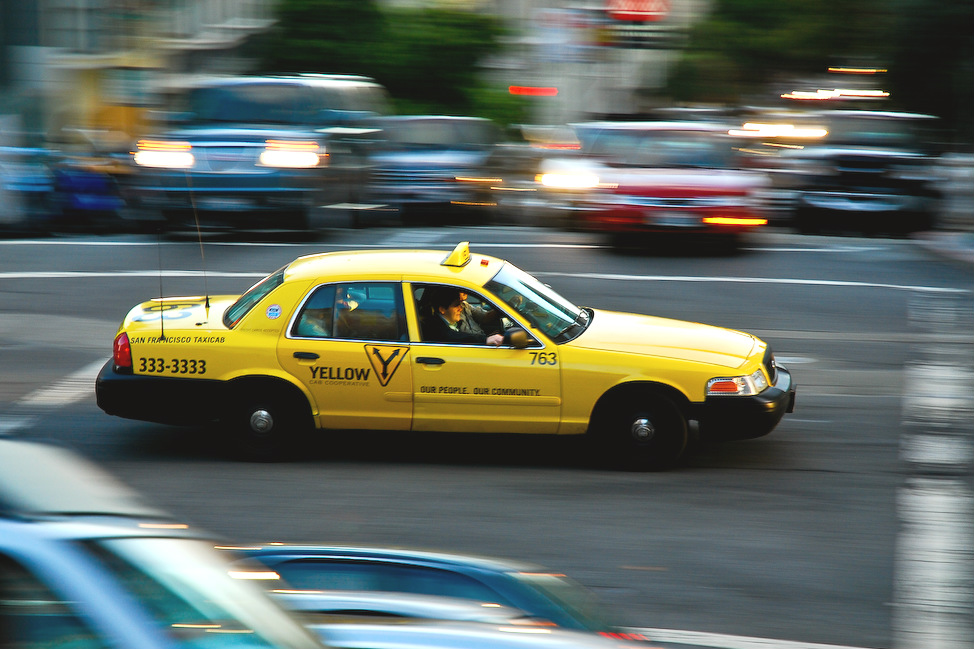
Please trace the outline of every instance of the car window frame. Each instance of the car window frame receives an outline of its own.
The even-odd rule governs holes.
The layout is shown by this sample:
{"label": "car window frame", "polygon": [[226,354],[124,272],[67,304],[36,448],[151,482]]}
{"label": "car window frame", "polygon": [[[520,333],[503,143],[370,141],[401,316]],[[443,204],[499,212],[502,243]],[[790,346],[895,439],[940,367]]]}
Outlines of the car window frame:
{"label": "car window frame", "polygon": [[[403,344],[411,342],[407,319],[403,285],[401,281],[389,280],[336,280],[317,283],[307,290],[299,303],[286,327],[285,337],[289,339],[325,342],[373,342],[389,344]],[[392,288],[393,304],[393,319],[398,337],[349,337],[336,335],[337,321],[339,315],[335,300],[332,301],[331,326],[329,335],[301,335],[297,333],[297,328],[306,311],[308,302],[321,291],[329,287],[339,288],[345,287],[346,292],[352,287],[362,285],[388,285]]]}

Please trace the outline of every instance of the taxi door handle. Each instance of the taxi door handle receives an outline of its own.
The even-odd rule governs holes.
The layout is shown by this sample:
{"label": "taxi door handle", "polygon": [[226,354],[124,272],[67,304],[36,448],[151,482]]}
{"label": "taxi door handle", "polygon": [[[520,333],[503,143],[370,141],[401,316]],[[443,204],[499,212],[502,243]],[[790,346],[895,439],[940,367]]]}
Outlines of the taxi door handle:
{"label": "taxi door handle", "polygon": [[436,365],[440,365],[446,362],[443,358],[429,357],[417,357],[416,362],[420,364]]}
{"label": "taxi door handle", "polygon": [[298,359],[307,360],[316,360],[320,357],[317,353],[311,352],[307,352],[297,351],[293,353],[293,357]]}

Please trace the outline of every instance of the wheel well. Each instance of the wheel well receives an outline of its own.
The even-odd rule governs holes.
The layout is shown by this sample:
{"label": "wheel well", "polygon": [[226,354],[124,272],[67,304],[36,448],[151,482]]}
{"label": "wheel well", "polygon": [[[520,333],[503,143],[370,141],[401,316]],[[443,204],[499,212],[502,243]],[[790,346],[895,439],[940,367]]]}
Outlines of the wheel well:
{"label": "wheel well", "polygon": [[313,426],[312,408],[305,394],[297,387],[289,382],[279,378],[269,377],[248,376],[232,379],[228,384],[227,401],[228,411],[232,411],[232,406],[241,398],[246,398],[255,395],[281,400],[292,408],[297,422]]}
{"label": "wheel well", "polygon": [[606,413],[616,410],[622,403],[631,402],[648,395],[656,395],[665,397],[673,403],[686,418],[689,413],[689,402],[685,395],[675,388],[664,384],[646,381],[625,383],[615,386],[602,395],[594,406],[590,420],[589,430],[591,430],[604,420]]}

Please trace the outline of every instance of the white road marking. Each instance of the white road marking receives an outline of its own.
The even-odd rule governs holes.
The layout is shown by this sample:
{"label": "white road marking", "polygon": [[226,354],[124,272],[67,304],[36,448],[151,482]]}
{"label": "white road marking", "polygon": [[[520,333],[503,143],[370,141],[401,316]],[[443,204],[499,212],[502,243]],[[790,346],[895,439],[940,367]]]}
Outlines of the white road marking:
{"label": "white road marking", "polygon": [[37,390],[29,394],[20,400],[17,405],[28,408],[57,408],[84,399],[94,394],[94,381],[107,359],[103,359],[92,363],[63,378],[49,386]]}
{"label": "white road marking", "polygon": [[649,637],[650,641],[711,647],[715,649],[864,649],[849,646],[781,640],[766,638],[741,636],[702,632],[698,632],[668,629],[646,628],[632,628],[633,631],[641,633]]}
{"label": "white road marking", "polygon": [[636,275],[593,273],[569,273],[544,271],[532,273],[539,277],[550,276],[614,281],[675,282],[764,284],[797,285],[878,288],[913,291],[954,294],[968,294],[971,290],[945,287],[940,287],[834,280],[746,277],[681,276],[655,275]]}
{"label": "white road marking", "polygon": [[8,435],[33,426],[39,413],[55,409],[94,396],[94,386],[95,378],[107,359],[102,359],[89,364],[48,386],[39,389],[23,397],[13,405],[18,414],[0,415],[0,435]]}
{"label": "white road marking", "polygon": [[[533,272],[538,278],[547,276],[616,281],[716,283],[767,284],[847,287],[858,288],[877,288],[947,294],[969,294],[971,290],[945,287],[922,286],[833,280],[745,277],[643,275],[602,274],[598,273],[567,273],[552,271]],[[261,278],[268,273],[248,272],[186,270],[132,270],[128,271],[17,271],[0,273],[0,279],[34,279],[140,277],[222,277]]]}
{"label": "white road marking", "polygon": [[132,271],[56,271],[8,272],[0,273],[0,279],[63,279],[86,278],[165,277],[191,277],[262,278],[268,273],[254,272],[205,271],[195,270],[134,270]]}

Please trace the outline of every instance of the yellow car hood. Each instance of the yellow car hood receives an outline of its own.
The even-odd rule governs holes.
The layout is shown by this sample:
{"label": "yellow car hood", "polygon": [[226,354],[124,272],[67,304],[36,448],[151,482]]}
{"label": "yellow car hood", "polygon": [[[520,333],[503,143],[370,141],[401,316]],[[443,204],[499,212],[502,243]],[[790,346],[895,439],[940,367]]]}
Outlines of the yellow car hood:
{"label": "yellow car hood", "polygon": [[594,310],[594,315],[589,326],[583,334],[569,344],[573,346],[596,350],[613,351],[659,357],[686,360],[731,368],[737,368],[744,364],[758,343],[755,337],[746,333],[703,324],[651,316],[600,310]]}

